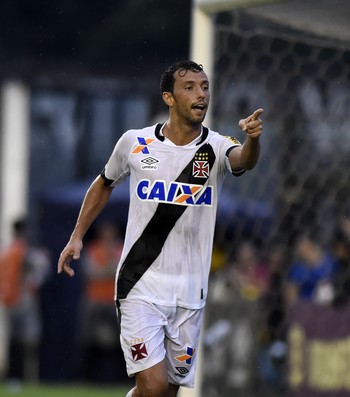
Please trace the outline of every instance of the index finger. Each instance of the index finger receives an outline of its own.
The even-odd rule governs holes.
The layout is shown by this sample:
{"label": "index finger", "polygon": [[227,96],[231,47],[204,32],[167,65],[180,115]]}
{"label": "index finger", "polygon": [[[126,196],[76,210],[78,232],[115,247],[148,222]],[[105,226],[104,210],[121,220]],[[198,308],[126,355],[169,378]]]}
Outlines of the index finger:
{"label": "index finger", "polygon": [[57,270],[58,274],[62,273],[62,272],[67,264],[71,261],[73,256],[73,252],[65,251],[63,251],[60,256],[59,258]]}
{"label": "index finger", "polygon": [[251,117],[251,120],[257,120],[261,114],[262,114],[264,110],[262,108],[258,108],[260,109],[255,110]]}

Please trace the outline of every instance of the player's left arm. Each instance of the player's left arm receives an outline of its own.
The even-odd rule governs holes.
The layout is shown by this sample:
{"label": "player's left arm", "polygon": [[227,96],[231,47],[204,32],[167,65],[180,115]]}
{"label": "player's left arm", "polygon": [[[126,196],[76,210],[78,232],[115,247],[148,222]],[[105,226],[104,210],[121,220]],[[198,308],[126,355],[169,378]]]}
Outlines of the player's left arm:
{"label": "player's left arm", "polygon": [[252,114],[244,119],[240,120],[239,125],[242,131],[246,133],[246,138],[242,146],[237,147],[230,151],[229,156],[230,165],[232,170],[235,171],[244,169],[247,170],[252,169],[256,164],[258,160],[260,151],[260,137],[262,133],[262,121],[259,116],[263,113],[263,109],[258,109]]}

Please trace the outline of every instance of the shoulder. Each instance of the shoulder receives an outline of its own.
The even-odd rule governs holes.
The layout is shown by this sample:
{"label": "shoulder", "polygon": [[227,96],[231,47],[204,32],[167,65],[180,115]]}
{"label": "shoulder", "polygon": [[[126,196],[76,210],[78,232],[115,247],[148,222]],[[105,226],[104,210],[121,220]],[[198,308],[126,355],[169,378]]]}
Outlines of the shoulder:
{"label": "shoulder", "polygon": [[118,142],[122,142],[124,144],[128,144],[132,145],[137,144],[147,144],[147,139],[154,139],[155,135],[155,129],[156,125],[152,126],[145,127],[141,129],[130,129],[123,133],[123,135],[119,138]]}
{"label": "shoulder", "polygon": [[130,129],[125,132],[124,135],[132,137],[143,136],[143,137],[148,136],[154,136],[156,127],[158,125],[150,125],[152,126],[147,126],[143,128],[139,129]]}
{"label": "shoulder", "polygon": [[[231,136],[225,135],[215,131],[208,129],[208,136],[206,142],[212,146],[216,154],[222,159],[226,162],[226,161],[231,150],[241,146],[241,143],[235,138]],[[231,167],[226,164],[226,168],[229,170]]]}
{"label": "shoulder", "polygon": [[231,146],[240,146],[241,144],[239,140],[233,136],[224,134],[225,133],[220,133],[216,131],[209,129],[208,130],[208,139],[214,141],[219,142],[226,145]]}

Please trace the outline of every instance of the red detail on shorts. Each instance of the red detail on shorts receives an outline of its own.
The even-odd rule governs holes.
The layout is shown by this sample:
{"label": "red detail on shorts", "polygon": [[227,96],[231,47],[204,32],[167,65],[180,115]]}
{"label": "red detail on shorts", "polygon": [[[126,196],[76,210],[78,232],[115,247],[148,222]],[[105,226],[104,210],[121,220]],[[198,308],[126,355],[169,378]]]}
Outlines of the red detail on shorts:
{"label": "red detail on shorts", "polygon": [[134,361],[137,361],[147,357],[148,355],[148,353],[146,347],[144,343],[139,343],[141,344],[136,344],[131,346],[131,351],[133,358]]}

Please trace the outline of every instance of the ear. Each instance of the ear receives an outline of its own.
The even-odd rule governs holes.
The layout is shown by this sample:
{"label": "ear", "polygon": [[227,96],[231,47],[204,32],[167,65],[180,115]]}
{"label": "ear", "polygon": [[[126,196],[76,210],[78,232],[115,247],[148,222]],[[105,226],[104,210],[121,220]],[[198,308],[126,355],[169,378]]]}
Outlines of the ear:
{"label": "ear", "polygon": [[174,98],[171,92],[163,92],[162,94],[162,98],[165,103],[168,107],[170,107],[172,106],[174,102]]}

